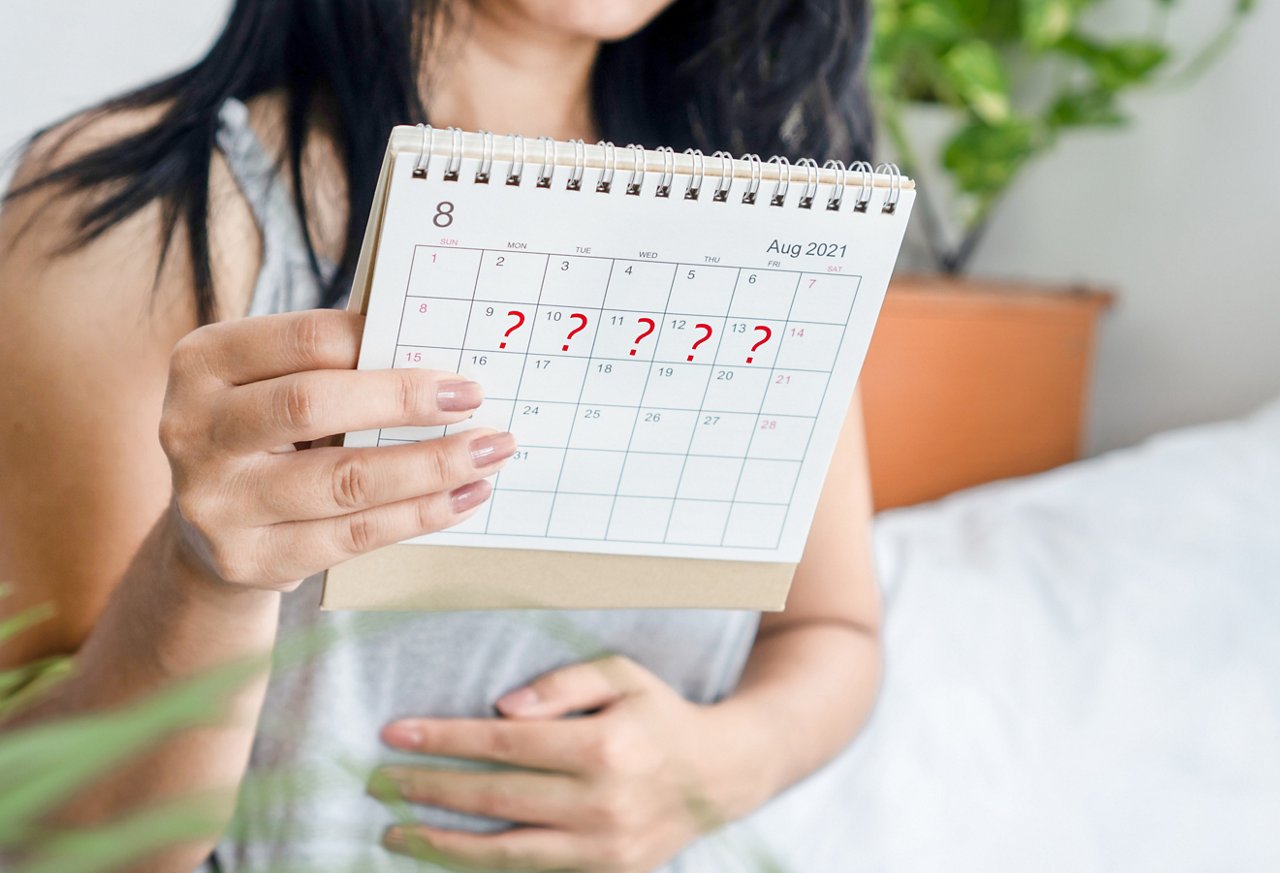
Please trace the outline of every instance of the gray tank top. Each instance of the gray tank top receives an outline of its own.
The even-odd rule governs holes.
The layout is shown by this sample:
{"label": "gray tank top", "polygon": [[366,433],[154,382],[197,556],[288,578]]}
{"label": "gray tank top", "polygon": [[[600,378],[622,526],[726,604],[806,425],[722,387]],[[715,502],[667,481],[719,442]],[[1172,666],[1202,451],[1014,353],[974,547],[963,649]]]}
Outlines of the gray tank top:
{"label": "gray tank top", "polygon": [[[755,637],[758,613],[708,610],[504,611],[411,614],[320,612],[318,576],[282,598],[279,649],[286,659],[273,670],[241,798],[239,822],[220,843],[206,867],[223,871],[422,871],[425,865],[388,854],[377,845],[381,832],[398,814],[365,795],[366,776],[378,764],[413,759],[388,750],[378,740],[380,727],[400,716],[491,717],[498,697],[548,671],[604,653],[622,653],[651,670],[692,701],[713,702],[733,690]],[[263,239],[262,265],[249,311],[252,316],[320,306],[320,289],[310,265],[297,215],[276,165],[252,131],[245,105],[232,99],[223,106],[217,143],[255,216]],[[410,813],[423,821],[457,828],[494,829],[504,824],[417,806]],[[671,873],[707,870],[696,845],[665,869]]]}

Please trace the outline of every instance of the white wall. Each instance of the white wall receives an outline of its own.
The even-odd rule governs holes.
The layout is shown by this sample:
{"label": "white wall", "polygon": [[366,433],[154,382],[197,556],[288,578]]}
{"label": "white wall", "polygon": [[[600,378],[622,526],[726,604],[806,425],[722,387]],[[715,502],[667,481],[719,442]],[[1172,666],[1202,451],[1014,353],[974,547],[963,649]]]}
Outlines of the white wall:
{"label": "white wall", "polygon": [[[1119,292],[1119,304],[1106,320],[1096,367],[1090,445],[1094,451],[1129,443],[1165,427],[1238,414],[1280,391],[1280,238],[1280,57],[1272,39],[1280,30],[1280,3],[1262,3],[1229,55],[1192,89],[1134,97],[1135,125],[1120,133],[1081,133],[1029,170],[1002,210],[974,264],[981,273],[1108,284]],[[224,16],[228,0],[62,0],[56,3],[3,3],[0,15],[0,148],[6,148],[35,126],[195,58],[205,48]],[[1194,0],[1174,18],[1173,38],[1187,44],[1209,30],[1227,0]],[[1113,0],[1119,15],[1150,7],[1151,0]]]}
{"label": "white wall", "polygon": [[212,41],[229,7],[229,0],[61,0],[39,3],[6,0],[0,3],[0,151],[7,153],[11,145],[33,129],[121,90],[178,69],[199,57]]}
{"label": "white wall", "polygon": [[[1118,291],[1118,304],[1105,319],[1095,371],[1089,446],[1095,451],[1129,443],[1167,427],[1240,414],[1280,392],[1280,61],[1274,39],[1280,32],[1280,3],[1263,1],[1225,57],[1189,90],[1146,92],[1127,101],[1136,116],[1132,126],[1119,132],[1088,132],[1063,140],[1061,149],[1030,168],[1001,210],[973,268],[984,273],[1102,283]],[[1179,45],[1197,44],[1214,27],[1230,0],[1183,0],[1169,35]],[[1151,0],[1115,4],[1150,8]]]}

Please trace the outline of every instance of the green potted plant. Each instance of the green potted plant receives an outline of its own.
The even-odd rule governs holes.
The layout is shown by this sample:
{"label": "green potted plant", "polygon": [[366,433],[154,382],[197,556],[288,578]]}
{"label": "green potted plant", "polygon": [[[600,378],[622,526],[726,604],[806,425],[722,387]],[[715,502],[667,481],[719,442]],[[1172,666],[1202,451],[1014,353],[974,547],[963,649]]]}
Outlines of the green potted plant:
{"label": "green potted plant", "polygon": [[1256,0],[1235,0],[1220,30],[1176,70],[1174,49],[1158,35],[1177,0],[1138,0],[1153,7],[1152,36],[1100,36],[1087,29],[1086,13],[1103,5],[1102,0],[874,0],[874,38],[869,80],[886,145],[906,173],[922,181],[913,224],[924,238],[935,269],[952,276],[963,273],[1000,198],[1030,161],[1052,149],[1063,135],[1078,129],[1123,126],[1130,118],[1119,98],[1138,87],[1189,82],[1221,53]]}
{"label": "green potted plant", "polygon": [[1111,301],[1110,293],[1085,288],[984,280],[966,272],[994,212],[1023,169],[1074,130],[1122,126],[1130,119],[1121,98],[1144,85],[1187,83],[1210,64],[1228,44],[1255,0],[1224,0],[1225,21],[1190,57],[1179,59],[1162,35],[1164,21],[1178,0],[1130,0],[1126,11],[1150,10],[1149,35],[1109,34],[1090,24],[1104,0],[874,0],[874,39],[869,74],[884,149],[919,186],[901,264],[916,272],[894,277],[861,378],[873,492],[878,509],[915,503],[994,479],[1038,472],[1080,457],[1095,323]]}

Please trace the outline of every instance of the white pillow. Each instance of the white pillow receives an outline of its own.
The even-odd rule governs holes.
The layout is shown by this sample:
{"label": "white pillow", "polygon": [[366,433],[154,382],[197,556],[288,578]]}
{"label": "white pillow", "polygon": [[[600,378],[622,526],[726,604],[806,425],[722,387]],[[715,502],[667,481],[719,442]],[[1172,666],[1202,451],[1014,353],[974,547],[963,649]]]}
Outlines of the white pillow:
{"label": "white pillow", "polygon": [[705,842],[691,871],[772,868],[715,860],[733,851],[771,858],[781,871],[828,871],[1127,871],[1280,871],[1280,404],[1277,400],[1246,419],[1168,432],[1131,447],[1034,476],[979,486],[930,504],[884,512],[876,521],[875,544],[887,606],[885,684],[872,721],[862,736],[832,764],[746,821]]}

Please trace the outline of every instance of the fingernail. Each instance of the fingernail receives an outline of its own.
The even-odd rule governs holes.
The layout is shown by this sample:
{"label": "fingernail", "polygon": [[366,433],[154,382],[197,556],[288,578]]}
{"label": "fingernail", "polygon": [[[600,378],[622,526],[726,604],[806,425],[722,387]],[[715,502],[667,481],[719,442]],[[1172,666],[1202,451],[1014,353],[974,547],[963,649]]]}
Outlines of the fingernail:
{"label": "fingernail", "polygon": [[400,798],[400,788],[397,776],[389,767],[373,771],[366,783],[366,793],[378,800],[385,802]]}
{"label": "fingernail", "polygon": [[509,457],[514,454],[517,445],[514,436],[508,432],[503,432],[480,437],[470,443],[470,451],[473,464],[478,468],[494,464]]}
{"label": "fingernail", "polygon": [[390,827],[383,833],[382,842],[385,847],[394,851],[402,851],[407,848],[408,842],[402,829],[398,827]]}
{"label": "fingernail", "polygon": [[452,491],[450,495],[451,506],[455,513],[463,513],[481,504],[491,496],[492,486],[488,480],[480,480],[460,487]]}
{"label": "fingernail", "polygon": [[509,693],[498,700],[496,704],[499,710],[505,714],[510,713],[516,713],[531,708],[537,704],[540,699],[538,694],[533,688],[525,687]]}
{"label": "fingernail", "polygon": [[410,724],[402,722],[393,722],[384,727],[382,734],[382,740],[389,745],[396,747],[414,750],[422,744],[422,732]]}
{"label": "fingernail", "polygon": [[484,394],[481,385],[477,382],[466,380],[455,380],[442,383],[437,386],[436,400],[438,409],[442,411],[462,411],[476,409],[483,400]]}

